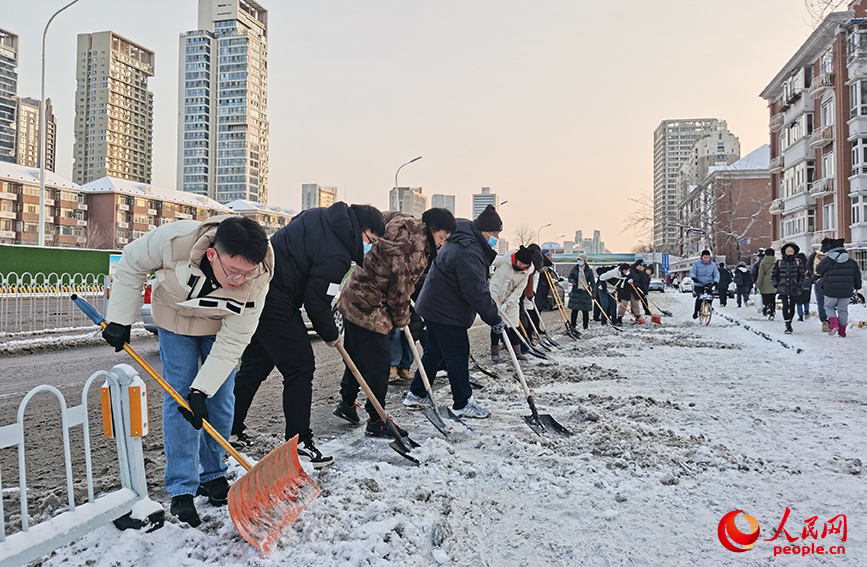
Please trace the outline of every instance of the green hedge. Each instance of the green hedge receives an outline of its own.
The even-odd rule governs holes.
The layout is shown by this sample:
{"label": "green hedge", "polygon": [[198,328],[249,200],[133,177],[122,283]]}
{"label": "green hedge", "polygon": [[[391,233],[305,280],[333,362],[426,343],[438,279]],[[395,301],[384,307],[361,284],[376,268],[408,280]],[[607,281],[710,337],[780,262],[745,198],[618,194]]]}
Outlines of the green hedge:
{"label": "green hedge", "polygon": [[0,275],[5,275],[10,272],[22,273],[26,272],[35,273],[40,272],[44,273],[73,274],[92,274],[96,275],[109,273],[109,258],[111,254],[120,254],[116,251],[67,248],[42,248],[34,246],[10,245],[0,245]]}

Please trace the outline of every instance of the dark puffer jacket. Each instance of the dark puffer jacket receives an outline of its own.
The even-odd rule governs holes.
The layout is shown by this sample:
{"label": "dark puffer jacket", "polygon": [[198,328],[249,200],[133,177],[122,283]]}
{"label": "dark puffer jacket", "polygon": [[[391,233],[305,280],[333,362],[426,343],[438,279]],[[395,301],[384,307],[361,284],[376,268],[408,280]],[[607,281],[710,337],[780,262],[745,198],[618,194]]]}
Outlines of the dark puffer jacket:
{"label": "dark puffer jacket", "polygon": [[[775,261],[772,271],[772,284],[780,295],[787,295],[797,297],[801,295],[804,281],[806,268],[797,257],[800,248],[795,244],[791,243],[783,244],[781,249],[782,259]],[[790,255],[786,253],[788,249],[793,249],[794,253]]]}
{"label": "dark puffer jacket", "polygon": [[363,261],[363,246],[360,227],[353,210],[343,202],[336,202],[332,207],[308,209],[293,218],[289,224],[275,233],[271,239],[275,255],[275,273],[264,307],[264,311],[287,310],[287,318],[293,309],[300,309],[303,305],[315,330],[324,341],[335,341],[339,335],[332,313],[332,302],[353,260],[360,266]]}
{"label": "dark puffer jacket", "polygon": [[[585,264],[583,268],[576,264],[570,272],[569,279],[573,284],[569,295],[568,308],[573,310],[586,311],[592,311],[593,307],[593,301],[591,293],[596,290],[596,284],[593,272],[589,266]],[[583,286],[579,279],[582,272],[584,276],[584,281]],[[591,294],[585,289],[585,285],[590,289]]]}
{"label": "dark puffer jacket", "polygon": [[466,328],[471,327],[477,313],[488,326],[498,324],[501,320],[496,305],[491,297],[489,288],[488,271],[497,254],[484,240],[480,231],[471,220],[462,219],[457,221],[457,229],[442,246],[430,269],[416,305],[417,313],[427,321],[441,324]]}
{"label": "dark puffer jacket", "polygon": [[821,276],[822,291],[826,297],[839,298],[846,298],[851,296],[854,290],[860,289],[862,285],[861,272],[856,262],[849,258],[845,248],[834,248],[828,252],[828,256],[819,263],[816,269],[816,273]]}

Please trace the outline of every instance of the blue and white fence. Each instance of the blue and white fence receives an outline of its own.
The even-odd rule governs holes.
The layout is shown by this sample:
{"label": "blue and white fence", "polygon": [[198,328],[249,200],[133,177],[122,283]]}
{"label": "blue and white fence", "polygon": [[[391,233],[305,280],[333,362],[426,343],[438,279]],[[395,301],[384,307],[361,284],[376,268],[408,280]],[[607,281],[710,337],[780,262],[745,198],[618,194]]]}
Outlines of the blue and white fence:
{"label": "blue and white fence", "polygon": [[108,275],[80,274],[34,273],[19,273],[12,272],[0,277],[0,337],[4,337],[50,331],[65,331],[82,328],[93,327],[93,323],[71,302],[70,295],[74,293],[85,298],[104,313],[106,305],[110,280]]}

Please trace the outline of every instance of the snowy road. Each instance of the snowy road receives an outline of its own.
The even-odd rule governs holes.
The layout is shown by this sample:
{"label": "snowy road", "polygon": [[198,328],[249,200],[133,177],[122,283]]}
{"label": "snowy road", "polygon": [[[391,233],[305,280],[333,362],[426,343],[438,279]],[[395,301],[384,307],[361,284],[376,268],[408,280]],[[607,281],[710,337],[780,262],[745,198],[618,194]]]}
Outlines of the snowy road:
{"label": "snowy road", "polygon": [[[519,418],[529,412],[506,364],[495,366],[502,379],[490,380],[477,398],[494,412],[492,418],[473,424],[475,433],[469,440],[449,445],[423,417],[398,405],[404,389],[390,391],[389,408],[422,447],[413,451],[423,463],[416,468],[388,448],[387,441],[369,439],[328,415],[329,389],[335,394],[340,364],[326,362],[332,376],[315,401],[314,426],[337,461],[333,467],[313,473],[324,492],[284,535],[281,548],[265,561],[237,536],[225,509],[215,509],[198,499],[205,522],[199,530],[171,524],[152,534],[118,532],[108,526],[61,550],[42,566],[78,565],[159,566],[167,563],[189,565],[404,565],[517,566],[528,565],[862,565],[867,562],[866,491],[861,468],[867,446],[863,436],[867,408],[861,360],[867,329],[852,328],[846,340],[821,335],[818,320],[795,324],[795,336],[783,335],[783,321],[763,322],[753,309],[721,308],[732,321],[716,315],[708,328],[690,320],[691,298],[678,294],[654,294],[653,299],[675,316],[663,318],[664,326],[626,324],[622,334],[594,326],[579,343],[558,336],[564,348],[552,362],[532,360],[524,366],[539,407],[575,432],[574,438],[539,438]],[[742,554],[726,550],[716,536],[721,517],[739,509],[757,519],[762,533],[754,548]],[[806,533],[807,545],[845,546],[845,555],[774,556],[774,546],[804,545],[805,520],[815,517],[816,540]],[[279,443],[280,419],[263,420],[254,457]],[[847,517],[847,541],[832,532],[821,538],[828,521],[842,514]],[[789,544],[784,533],[771,542],[788,506],[791,512],[784,527],[795,542]],[[447,383],[436,385],[441,404],[449,398]],[[484,329],[473,335],[476,351],[484,347]],[[557,328],[555,314],[546,314],[550,329]],[[737,527],[748,532],[746,520],[739,517]]]}

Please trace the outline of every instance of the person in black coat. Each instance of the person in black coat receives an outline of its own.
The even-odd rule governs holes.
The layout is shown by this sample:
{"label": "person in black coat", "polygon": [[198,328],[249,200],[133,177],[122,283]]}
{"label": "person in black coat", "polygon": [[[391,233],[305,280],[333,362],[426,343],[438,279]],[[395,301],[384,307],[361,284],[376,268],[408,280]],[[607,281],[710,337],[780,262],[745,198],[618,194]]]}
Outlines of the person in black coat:
{"label": "person in black coat", "polygon": [[[416,310],[426,323],[427,331],[425,352],[421,362],[432,383],[440,363],[445,361],[452,392],[454,413],[462,417],[487,418],[491,413],[473,399],[469,376],[470,345],[467,330],[471,327],[477,314],[499,335],[506,326],[490,293],[488,276],[490,267],[497,255],[493,248],[502,229],[502,221],[493,206],[488,205],[475,221],[459,219],[456,230],[441,248],[429,272],[416,305]],[[404,403],[407,407],[423,407],[429,404],[420,374],[417,370]]]}
{"label": "person in black coat", "polygon": [[812,282],[811,278],[812,272],[808,263],[808,259],[803,252],[798,252],[797,257],[801,264],[805,276],[802,285],[801,293],[797,298],[796,305],[798,321],[803,321],[810,318],[810,305],[812,293]]}
{"label": "person in black coat", "polygon": [[745,262],[739,262],[733,276],[736,287],[737,308],[739,308],[748,303],[750,294],[753,286],[753,281],[750,269],[747,266]]}
{"label": "person in black coat", "polygon": [[830,248],[830,243],[831,239],[825,237],[821,242],[820,249],[812,253],[807,262],[807,276],[811,283],[816,299],[818,315],[822,324],[823,333],[830,331],[830,324],[824,306],[824,296],[820,281],[820,277],[816,272],[816,268],[821,261],[826,258]]}
{"label": "person in black coat", "polygon": [[719,291],[719,298],[720,306],[726,306],[728,297],[728,292],[729,286],[733,279],[733,274],[726,266],[724,262],[719,262],[718,267],[720,276],[718,289]]}
{"label": "person in black coat", "polygon": [[801,294],[805,277],[805,267],[797,256],[800,247],[793,243],[785,243],[781,249],[782,259],[775,261],[772,271],[772,283],[782,301],[785,330],[786,334],[791,334],[793,330],[791,324],[794,317],[796,303]]}
{"label": "person in black coat", "polygon": [[232,436],[237,444],[243,446],[246,441],[244,422],[257,390],[276,365],[283,377],[283,409],[286,422],[285,440],[299,434],[299,455],[309,459],[317,469],[331,464],[334,459],[322,455],[314,446],[310,421],[313,376],[315,367],[314,355],[300,310],[303,306],[314,329],[328,346],[336,346],[339,336],[333,313],[332,302],[353,262],[361,266],[365,252],[385,231],[381,212],[369,205],[348,205],[338,202],[330,207],[304,210],[271,237],[275,258],[275,272],[257,330],[243,355],[235,379],[235,409]]}
{"label": "person in black coat", "polygon": [[542,249],[541,252],[543,257],[542,261],[543,265],[539,273],[538,284],[536,289],[534,298],[536,305],[540,311],[550,311],[555,308],[549,298],[549,296],[552,292],[548,278],[545,273],[553,271],[552,252],[548,249]]}
{"label": "person in black coat", "polygon": [[858,264],[850,258],[843,245],[843,239],[835,239],[830,241],[830,249],[826,258],[819,263],[816,269],[816,273],[821,276],[822,288],[825,298],[825,310],[829,317],[829,335],[837,334],[841,337],[846,337],[846,331],[848,320],[848,307],[850,299],[855,291],[861,289],[862,285],[861,273]]}
{"label": "person in black coat", "polygon": [[757,286],[758,284],[758,273],[761,263],[764,258],[765,254],[765,249],[759,248],[757,255],[753,263],[751,270],[751,276],[753,284]]}

